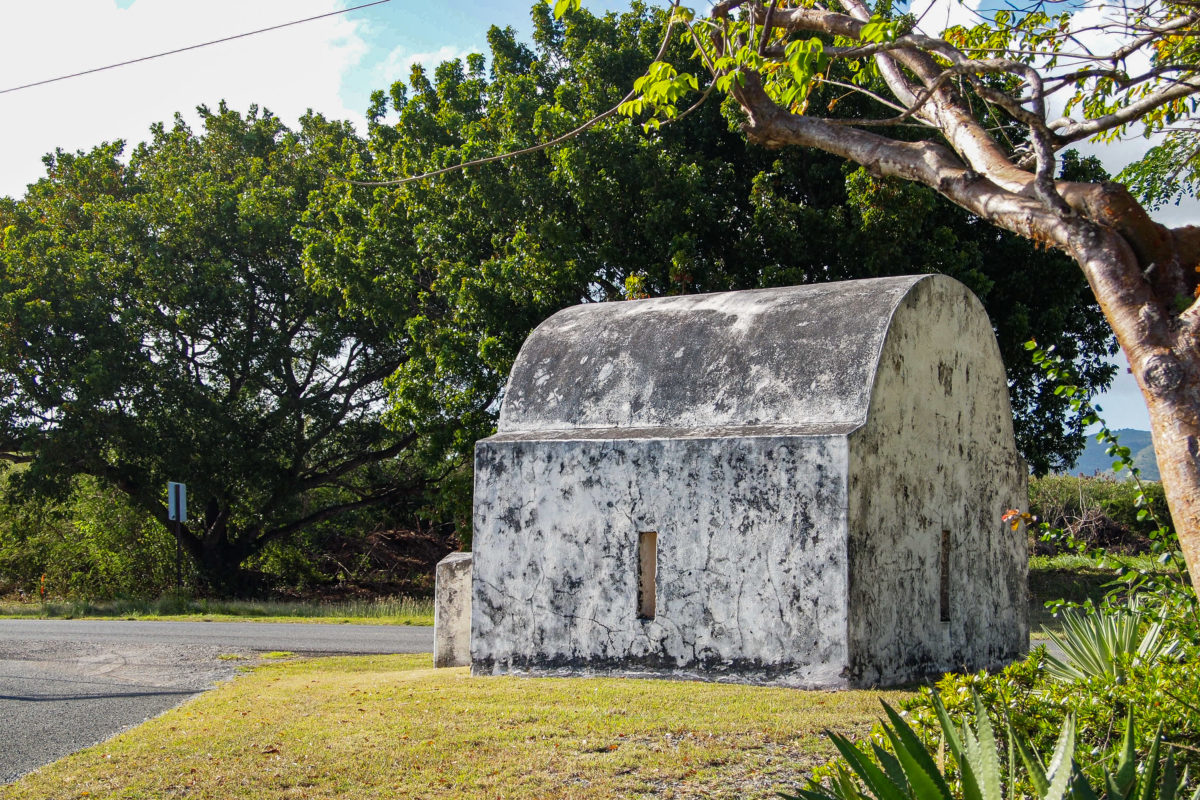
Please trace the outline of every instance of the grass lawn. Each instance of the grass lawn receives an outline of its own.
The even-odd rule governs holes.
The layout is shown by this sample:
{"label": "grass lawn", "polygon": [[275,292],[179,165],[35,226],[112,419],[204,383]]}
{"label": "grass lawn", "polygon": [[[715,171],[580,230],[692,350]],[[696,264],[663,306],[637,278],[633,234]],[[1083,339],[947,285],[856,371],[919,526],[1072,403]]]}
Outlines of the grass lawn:
{"label": "grass lawn", "polygon": [[197,621],[319,622],[328,623],[433,625],[433,605],[431,599],[400,597],[360,601],[326,602],[296,602],[217,600],[165,597],[157,600],[10,602],[0,602],[0,618],[121,619]]}
{"label": "grass lawn", "polygon": [[816,692],[717,684],[625,679],[527,679],[508,677],[471,678],[465,669],[432,670],[429,655],[314,659],[268,664],[112,740],[56,762],[0,790],[3,800],[23,798],[305,798],[771,798],[777,789],[790,787],[834,752],[822,730],[864,733],[881,712],[880,699],[899,700],[900,692]]}

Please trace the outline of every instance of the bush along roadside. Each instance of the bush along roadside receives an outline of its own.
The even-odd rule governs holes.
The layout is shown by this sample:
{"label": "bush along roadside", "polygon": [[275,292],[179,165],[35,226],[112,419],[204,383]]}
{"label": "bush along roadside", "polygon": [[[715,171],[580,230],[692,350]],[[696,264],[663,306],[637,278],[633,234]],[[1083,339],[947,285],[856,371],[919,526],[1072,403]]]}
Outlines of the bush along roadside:
{"label": "bush along roadside", "polygon": [[[834,736],[841,757],[814,771],[806,786],[785,797],[807,800],[1001,800],[1029,797],[1043,800],[1200,800],[1200,611],[1173,530],[1149,507],[1132,457],[1099,418],[1099,410],[1070,383],[1070,370],[1058,356],[1031,345],[1035,359],[1082,416],[1085,425],[1099,424],[1115,469],[1128,469],[1138,487],[1138,520],[1154,523],[1148,539],[1162,571],[1124,567],[1103,551],[1014,509],[1004,516],[1016,529],[1022,524],[1103,566],[1117,567],[1117,577],[1099,603],[1052,603],[1064,622],[1062,633],[1055,636],[1065,655],[1054,658],[1042,647],[996,674],[947,675],[900,705],[900,711],[885,707],[887,717],[861,745]],[[995,731],[1003,731],[1002,746],[996,744]]]}

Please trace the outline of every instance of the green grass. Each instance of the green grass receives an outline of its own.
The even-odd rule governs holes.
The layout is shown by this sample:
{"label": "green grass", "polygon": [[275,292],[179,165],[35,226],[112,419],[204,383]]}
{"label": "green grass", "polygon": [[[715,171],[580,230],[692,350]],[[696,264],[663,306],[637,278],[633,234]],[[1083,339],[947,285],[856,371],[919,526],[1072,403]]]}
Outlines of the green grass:
{"label": "green grass", "polygon": [[903,692],[813,692],[722,684],[622,679],[471,677],[465,669],[432,670],[429,655],[298,660],[266,665],[115,738],[54,763],[0,789],[4,800],[79,798],[252,798],[265,800],[343,798],[564,798],[726,798],[767,797],[802,780],[808,770],[834,754],[825,729],[861,736],[881,713],[880,698],[896,704]]}
{"label": "green grass", "polygon": [[404,597],[322,603],[310,602],[252,601],[193,599],[167,596],[156,600],[66,601],[49,601],[45,603],[0,602],[0,617],[18,617],[76,619],[90,618],[107,619],[302,622],[378,624],[433,625],[432,600]]}

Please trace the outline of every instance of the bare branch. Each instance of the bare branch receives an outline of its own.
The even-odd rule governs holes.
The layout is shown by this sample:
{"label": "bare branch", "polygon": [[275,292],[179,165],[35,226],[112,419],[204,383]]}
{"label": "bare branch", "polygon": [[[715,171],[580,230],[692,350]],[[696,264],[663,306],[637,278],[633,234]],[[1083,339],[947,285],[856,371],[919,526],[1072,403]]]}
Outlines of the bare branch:
{"label": "bare branch", "polygon": [[1114,51],[1107,56],[1105,60],[1116,62],[1124,59],[1138,50],[1160,38],[1165,34],[1174,32],[1200,22],[1200,13],[1194,13],[1183,16],[1159,26],[1145,26],[1146,33]]}

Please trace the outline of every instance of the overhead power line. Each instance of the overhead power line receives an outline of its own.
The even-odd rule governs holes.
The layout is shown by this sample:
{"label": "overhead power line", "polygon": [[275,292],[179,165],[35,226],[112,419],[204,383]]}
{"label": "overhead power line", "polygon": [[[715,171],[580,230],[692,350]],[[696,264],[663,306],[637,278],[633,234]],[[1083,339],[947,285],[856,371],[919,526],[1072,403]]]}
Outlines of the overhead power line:
{"label": "overhead power line", "polygon": [[206,47],[281,29],[390,2],[392,0],[373,0],[375,1],[343,9],[218,39],[104,66],[34,82],[1,90],[0,94],[5,94],[83,76]]}

